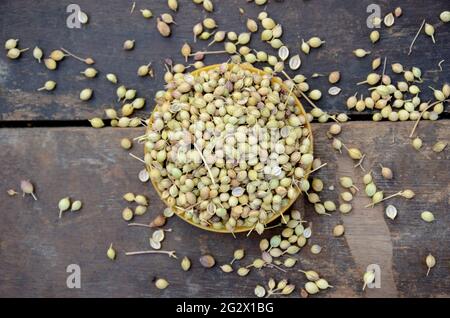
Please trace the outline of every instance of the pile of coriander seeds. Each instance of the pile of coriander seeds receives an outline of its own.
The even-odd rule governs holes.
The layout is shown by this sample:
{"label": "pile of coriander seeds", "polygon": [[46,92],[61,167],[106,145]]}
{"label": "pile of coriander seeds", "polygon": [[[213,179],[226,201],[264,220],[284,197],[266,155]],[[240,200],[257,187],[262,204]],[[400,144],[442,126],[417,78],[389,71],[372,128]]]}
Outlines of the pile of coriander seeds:
{"label": "pile of coriander seeds", "polygon": [[274,80],[272,75],[255,72],[246,64],[224,64],[193,74],[176,73],[165,76],[167,91],[157,91],[156,98],[157,105],[150,121],[147,134],[143,137],[146,152],[144,160],[150,168],[150,176],[162,199],[179,214],[199,226],[232,232],[242,227],[262,233],[266,224],[296,199],[301,190],[306,191],[309,187],[307,175],[313,161],[311,132],[305,113],[300,109],[294,96],[283,87],[281,80]]}

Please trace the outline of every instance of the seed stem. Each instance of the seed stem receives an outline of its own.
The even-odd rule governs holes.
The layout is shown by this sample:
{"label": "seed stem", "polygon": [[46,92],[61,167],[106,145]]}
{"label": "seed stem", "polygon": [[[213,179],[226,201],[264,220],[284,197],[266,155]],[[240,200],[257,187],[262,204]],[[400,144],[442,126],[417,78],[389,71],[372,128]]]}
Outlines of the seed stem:
{"label": "seed stem", "polygon": [[309,176],[310,174],[320,169],[328,164],[329,163],[325,163],[316,168],[305,174],[305,177]]}
{"label": "seed stem", "polygon": [[353,167],[355,168],[360,167],[362,170],[363,171],[365,172],[366,171],[362,165],[364,158],[365,160],[366,154],[363,154],[361,158],[358,163]]}
{"label": "seed stem", "polygon": [[[308,95],[304,94],[301,90],[299,90],[300,94],[307,100],[309,104],[315,108],[321,109],[313,103],[307,96]],[[292,81],[293,81],[291,77],[283,70],[282,73],[285,77]],[[298,85],[294,83],[294,86],[296,86]]]}
{"label": "seed stem", "polygon": [[220,54],[227,53],[227,52],[223,50],[221,51],[200,51],[193,53],[192,53],[188,56],[194,56],[198,54],[202,54],[206,55],[213,54]]}
{"label": "seed stem", "polygon": [[142,251],[126,252],[125,255],[128,256],[138,255],[149,254],[165,254],[176,259],[177,259],[177,256],[175,255],[175,251],[168,251],[148,250],[144,250],[146,251]]}
{"label": "seed stem", "polygon": [[145,164],[146,164],[144,160],[131,153],[129,153],[130,156],[139,161]]}
{"label": "seed stem", "polygon": [[274,268],[279,270],[285,273],[287,272],[287,271],[274,264],[270,264],[272,263],[268,264],[267,263],[267,267]]}
{"label": "seed stem", "polygon": [[[412,138],[424,113],[430,108],[436,105],[437,104],[441,103],[441,101],[436,101],[425,108],[420,114],[418,119],[417,119],[415,124],[413,128],[409,137]],[[442,102],[442,103],[450,101],[450,99],[448,99],[443,101]]]}
{"label": "seed stem", "polygon": [[147,224],[137,223],[129,223],[128,226],[135,226],[146,227],[151,228],[151,226]]}
{"label": "seed stem", "polygon": [[442,64],[443,62],[444,64],[445,60],[441,60],[438,64],[438,66],[441,72],[443,71]]}
{"label": "seed stem", "polygon": [[65,49],[61,47],[61,50],[70,56],[78,60],[87,64],[87,59],[84,59],[76,55]]}
{"label": "seed stem", "polygon": [[215,187],[216,185],[213,175],[202,153],[198,147],[195,142],[193,144],[195,148],[201,157],[207,169],[210,176],[212,182]]}
{"label": "seed stem", "polygon": [[384,198],[378,202],[376,203],[372,203],[365,206],[365,208],[372,207],[373,207],[377,204],[392,198],[400,195],[404,192],[402,191],[398,191],[400,192],[395,193]]}
{"label": "seed stem", "polygon": [[423,28],[425,24],[426,20],[424,19],[422,23],[413,40],[409,48],[408,56],[412,53],[412,49],[415,42],[420,33]]}
{"label": "seed stem", "polygon": [[387,57],[384,58],[384,63],[383,67],[382,76],[382,78],[385,74],[386,69]]}

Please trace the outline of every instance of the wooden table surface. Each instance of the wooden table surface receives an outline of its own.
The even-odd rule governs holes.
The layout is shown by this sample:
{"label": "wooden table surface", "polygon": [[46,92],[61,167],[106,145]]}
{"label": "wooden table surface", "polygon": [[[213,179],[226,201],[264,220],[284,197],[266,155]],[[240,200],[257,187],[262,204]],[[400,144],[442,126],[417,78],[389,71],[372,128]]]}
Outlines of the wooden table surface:
{"label": "wooden table surface", "polygon": [[[217,266],[208,270],[201,267],[197,258],[206,252],[214,255],[218,264],[230,262],[234,248],[245,248],[247,255],[241,263],[246,265],[258,256],[258,234],[232,236],[204,232],[173,216],[165,227],[173,229],[163,242],[164,249],[175,249],[179,258],[175,260],[163,255],[125,256],[124,251],[148,249],[149,228],[128,228],[120,213],[126,204],[121,197],[126,192],[144,193],[150,198],[149,212],[137,219],[146,223],[165,208],[151,185],[139,182],[136,177],[142,165],[119,147],[120,138],[138,136],[144,132],[143,128],[93,130],[86,119],[102,115],[106,105],[120,109],[114,97],[115,87],[104,79],[105,73],[116,73],[123,84],[137,89],[140,96],[152,100],[155,92],[163,87],[163,60],[169,57],[181,64],[180,46],[186,41],[192,44],[192,26],[206,16],[214,17],[222,30],[245,31],[245,18],[238,13],[241,6],[249,17],[255,18],[262,8],[242,0],[214,1],[215,11],[210,15],[190,1],[181,1],[172,36],[164,40],[155,29],[156,19],[144,20],[137,10],[148,7],[157,15],[169,11],[164,1],[136,1],[136,11],[130,15],[131,1],[76,1],[90,17],[89,24],[81,29],[66,28],[66,7],[70,1],[18,1],[0,1],[0,39],[19,38],[21,48],[39,46],[46,52],[62,47],[95,59],[100,75],[91,81],[78,74],[87,66],[68,57],[60,64],[57,71],[49,71],[32,59],[30,51],[14,62],[0,55],[0,214],[0,297],[252,297],[255,284],[266,284],[269,278],[287,278],[299,288],[307,281],[297,269],[315,269],[335,287],[322,293],[318,297],[450,297],[449,175],[450,165],[448,148],[437,155],[430,149],[437,140],[450,141],[450,125],[447,109],[438,122],[421,122],[417,133],[424,141],[424,148],[418,152],[411,147],[409,136],[413,122],[371,122],[369,113],[348,112],[352,120],[343,125],[342,139],[346,144],[361,148],[367,155],[364,168],[374,170],[375,183],[388,194],[407,188],[413,189],[417,196],[413,200],[392,199],[399,212],[394,222],[386,218],[382,204],[372,209],[363,208],[370,201],[361,193],[353,201],[353,211],[347,215],[318,216],[302,197],[294,205],[305,212],[305,218],[313,224],[313,236],[307,245],[318,244],[323,247],[322,253],[313,256],[307,247],[297,255],[299,264],[285,274],[274,269],[254,270],[246,277],[223,273]],[[267,10],[285,28],[283,39],[292,51],[297,51],[302,38],[318,36],[326,40],[325,46],[304,57],[300,72],[309,77],[315,72],[322,73],[338,70],[342,73],[341,94],[336,97],[326,96],[317,104],[331,113],[346,112],[345,99],[356,92],[355,83],[364,79],[373,57],[387,57],[389,63],[399,62],[409,67],[417,66],[423,69],[425,84],[437,87],[450,80],[450,29],[436,18],[442,10],[449,9],[447,1],[377,1],[384,13],[401,5],[404,14],[391,29],[381,28],[381,42],[374,46],[368,40],[366,7],[374,1],[286,1],[270,1]],[[363,172],[354,168],[350,159],[332,150],[326,134],[329,124],[314,123],[315,155],[329,164],[316,174],[325,181],[325,198],[337,201],[340,188],[337,182],[342,175],[353,176],[357,186],[361,186]],[[362,275],[369,263],[381,266],[381,288],[362,291]],[[78,213],[68,213],[58,220],[57,201],[64,196],[82,200],[85,207]],[[408,47],[424,18],[436,25],[436,44],[423,34],[419,36],[411,56],[407,56]],[[38,200],[21,196],[9,197],[5,192],[11,188],[18,190],[21,179],[30,179],[35,183]],[[69,289],[66,285],[68,264],[78,264],[81,269],[81,289]],[[155,78],[137,78],[136,73],[138,66],[153,61]],[[395,176],[391,181],[382,180],[379,171],[379,163],[393,168]],[[437,258],[437,264],[427,278],[424,260],[429,252]],[[78,100],[79,91],[87,87],[94,88],[94,97],[89,103]],[[156,277],[164,277],[172,284],[164,291],[157,290],[151,282]],[[59,87],[52,93],[36,92],[49,79],[55,80]],[[360,47],[372,51],[371,58],[357,59],[352,56],[352,50]],[[332,238],[331,229],[338,223],[344,224],[347,233],[341,238]],[[428,225],[419,218],[423,210],[433,211],[437,221]],[[105,254],[110,242],[114,242],[118,255],[116,262],[109,261]],[[187,274],[180,269],[179,260],[187,255],[194,263]],[[326,91],[328,87],[325,77],[309,80],[310,85]],[[122,44],[125,39],[136,39],[134,51],[123,51]],[[205,58],[206,65],[224,61],[227,56],[218,55]],[[250,46],[276,53],[254,37]],[[152,111],[149,105],[137,114],[145,118]],[[278,234],[278,228],[264,232],[263,238]],[[195,50],[206,49],[207,41],[194,44]],[[136,144],[131,152],[142,156],[142,149]],[[423,100],[433,97],[431,90],[423,93]],[[439,71],[438,64],[442,59],[444,72]],[[297,290],[291,297],[300,297]],[[220,50],[219,44],[210,48]],[[366,88],[358,86],[361,94]]]}

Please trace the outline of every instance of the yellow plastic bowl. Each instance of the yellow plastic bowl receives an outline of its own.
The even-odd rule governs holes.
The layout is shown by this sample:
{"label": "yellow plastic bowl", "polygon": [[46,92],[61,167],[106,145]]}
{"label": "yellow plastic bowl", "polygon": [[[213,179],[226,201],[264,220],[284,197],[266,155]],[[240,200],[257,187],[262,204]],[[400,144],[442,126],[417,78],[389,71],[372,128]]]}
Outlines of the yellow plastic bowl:
{"label": "yellow plastic bowl", "polygon": [[[220,229],[215,229],[215,228],[198,224],[185,217],[183,212],[179,213],[175,212],[180,218],[192,225],[205,230],[218,233],[233,233],[246,232],[252,230],[252,228],[243,226],[237,227],[232,232],[227,230],[226,228]],[[301,192],[298,190],[296,197],[293,199],[277,213],[273,215],[268,219],[267,224],[273,221],[279,217],[287,210],[289,209],[299,196]],[[195,77],[197,76],[202,72],[211,70],[219,67],[222,64],[215,64],[198,69],[190,73]],[[261,75],[265,75],[267,73],[250,65],[250,64],[245,63],[240,65],[242,68]],[[151,180],[154,188],[163,202],[169,207],[172,208],[167,201],[162,198],[162,194],[154,180]],[[306,117],[306,113],[301,103],[295,95],[291,95],[295,98],[295,103],[302,115]],[[275,82],[281,85],[284,90],[290,91],[279,77],[273,77],[271,82]],[[306,126],[309,131],[309,138],[311,142],[311,152],[313,152],[313,139],[311,127],[308,121],[306,122]],[[150,117],[148,131],[152,125],[154,112],[158,110],[158,106],[156,106]],[[308,174],[312,166],[309,166],[306,170],[306,174]],[[147,166],[149,173],[152,167]]]}

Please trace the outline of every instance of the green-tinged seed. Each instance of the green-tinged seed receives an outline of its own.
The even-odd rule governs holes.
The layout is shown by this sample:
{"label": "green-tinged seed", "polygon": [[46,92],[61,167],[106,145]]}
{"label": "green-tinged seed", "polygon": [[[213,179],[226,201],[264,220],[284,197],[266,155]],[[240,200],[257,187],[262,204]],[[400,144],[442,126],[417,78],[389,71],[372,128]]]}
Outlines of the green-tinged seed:
{"label": "green-tinged seed", "polygon": [[107,257],[111,260],[115,260],[116,256],[116,253],[114,247],[113,249],[113,244],[111,243],[107,251]]}
{"label": "green-tinged seed", "polygon": [[412,144],[415,149],[418,150],[422,147],[423,142],[422,141],[419,137],[415,137],[417,138],[413,139]]}
{"label": "green-tinged seed", "polygon": [[421,217],[425,222],[429,222],[429,223],[434,221],[435,219],[433,213],[429,211],[425,211],[421,213]]}
{"label": "green-tinged seed", "polygon": [[148,9],[144,9],[140,10],[143,17],[147,19],[151,18],[153,15],[152,11]]}
{"label": "green-tinged seed", "polygon": [[181,267],[183,271],[189,271],[189,270],[191,266],[191,262],[188,257],[184,256],[181,262]]}
{"label": "green-tinged seed", "polygon": [[441,152],[446,148],[447,144],[446,142],[438,141],[437,143],[433,145],[432,150],[437,153]]}
{"label": "green-tinged seed", "polygon": [[135,200],[135,195],[133,193],[130,192],[125,194],[124,193],[123,198],[128,202],[134,202]]}
{"label": "green-tinged seed", "polygon": [[66,197],[62,199],[58,202],[59,216],[60,219],[61,217],[63,212],[67,211],[70,208],[71,204],[69,197]]}
{"label": "green-tinged seed", "polygon": [[339,209],[339,211],[344,214],[345,214],[349,213],[352,209],[352,208],[351,204],[347,203],[342,203],[344,204],[340,204]]}
{"label": "green-tinged seed", "polygon": [[80,210],[82,207],[82,202],[79,200],[74,201],[71,205],[71,211],[75,212]]}

